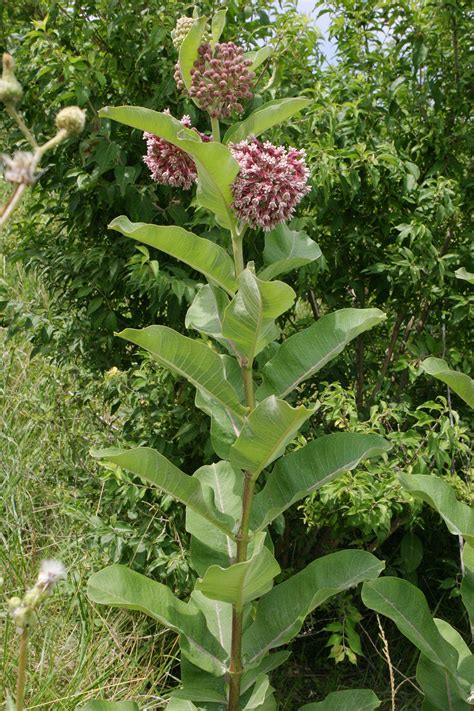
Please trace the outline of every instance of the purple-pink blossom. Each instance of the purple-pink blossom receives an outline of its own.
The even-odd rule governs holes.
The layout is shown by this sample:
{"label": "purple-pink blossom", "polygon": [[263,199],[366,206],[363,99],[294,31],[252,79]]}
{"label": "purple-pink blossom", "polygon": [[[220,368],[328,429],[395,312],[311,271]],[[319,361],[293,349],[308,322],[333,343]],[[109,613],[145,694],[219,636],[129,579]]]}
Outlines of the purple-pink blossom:
{"label": "purple-pink blossom", "polygon": [[233,207],[240,219],[254,228],[260,227],[267,232],[277,225],[288,220],[292,217],[296,206],[310,190],[308,183],[309,171],[304,160],[305,152],[291,147],[286,150],[283,146],[275,146],[269,142],[261,142],[255,136],[236,144],[230,144],[231,151],[240,166],[240,171],[232,185]]}
{"label": "purple-pink blossom", "polygon": [[[151,173],[152,179],[161,184],[177,187],[187,190],[197,181],[197,172],[195,164],[192,158],[180,148],[149,132],[145,132],[144,137],[147,143],[147,152],[143,159]],[[181,120],[181,124],[186,128],[192,128],[190,116],[184,115]],[[210,141],[209,137],[199,131],[202,141]],[[165,113],[170,113],[167,109]]]}
{"label": "purple-pink blossom", "polygon": [[[243,49],[231,42],[226,43],[217,43],[213,50],[208,42],[199,47],[198,56],[191,71],[191,85],[189,93],[201,108],[209,112],[212,118],[223,119],[235,114],[240,114],[244,110],[241,102],[252,98],[252,84],[255,74],[250,70],[251,60],[245,57]],[[178,63],[175,70],[175,79],[179,89],[184,89],[180,68]]]}

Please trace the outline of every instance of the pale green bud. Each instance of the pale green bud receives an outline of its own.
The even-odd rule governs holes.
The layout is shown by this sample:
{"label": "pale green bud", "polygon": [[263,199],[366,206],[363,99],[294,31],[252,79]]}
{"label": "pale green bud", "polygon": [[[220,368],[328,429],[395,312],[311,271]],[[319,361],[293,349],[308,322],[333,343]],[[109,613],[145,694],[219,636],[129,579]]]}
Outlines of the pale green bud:
{"label": "pale green bud", "polygon": [[77,106],[69,106],[59,111],[56,117],[56,125],[59,130],[64,129],[71,135],[78,135],[83,131],[85,124],[85,112]]}
{"label": "pale green bud", "polygon": [[8,606],[10,610],[14,610],[22,605],[22,599],[18,597],[11,597],[7,602]]}
{"label": "pale green bud", "polygon": [[173,43],[175,48],[179,50],[185,38],[195,21],[195,19],[191,17],[184,16],[179,18],[178,18],[175,29],[171,33]]}
{"label": "pale green bud", "polygon": [[3,53],[3,69],[2,76],[0,79],[0,101],[7,105],[16,105],[21,99],[23,94],[23,90],[14,73],[14,61],[12,56],[7,53]]}

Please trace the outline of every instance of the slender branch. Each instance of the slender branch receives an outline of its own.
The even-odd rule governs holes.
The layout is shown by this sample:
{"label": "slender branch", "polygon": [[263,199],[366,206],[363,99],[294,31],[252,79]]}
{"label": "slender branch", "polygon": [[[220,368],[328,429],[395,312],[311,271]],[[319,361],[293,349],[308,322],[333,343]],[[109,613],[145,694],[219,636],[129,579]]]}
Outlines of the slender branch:
{"label": "slender branch", "polygon": [[7,203],[4,207],[0,208],[0,228],[2,228],[8,221],[14,211],[18,205],[20,203],[24,193],[28,186],[26,183],[21,183],[16,186],[11,195]]}
{"label": "slender branch", "polygon": [[18,127],[30,145],[35,151],[38,147],[38,142],[35,137],[32,131],[31,131],[23,120],[23,118],[19,111],[17,111],[13,104],[6,104],[5,107],[6,111],[12,118],[16,123]]}
{"label": "slender branch", "polygon": [[17,675],[16,698],[16,711],[23,711],[24,707],[24,701],[26,678],[27,655],[28,635],[28,629],[26,628],[21,632],[20,641],[18,665]]}
{"label": "slender branch", "polygon": [[393,326],[389,343],[383,363],[380,372],[378,380],[372,391],[368,400],[369,403],[373,401],[375,397],[381,389],[386,374],[393,357],[395,347],[399,334],[404,315],[401,309],[397,314],[395,322]]}

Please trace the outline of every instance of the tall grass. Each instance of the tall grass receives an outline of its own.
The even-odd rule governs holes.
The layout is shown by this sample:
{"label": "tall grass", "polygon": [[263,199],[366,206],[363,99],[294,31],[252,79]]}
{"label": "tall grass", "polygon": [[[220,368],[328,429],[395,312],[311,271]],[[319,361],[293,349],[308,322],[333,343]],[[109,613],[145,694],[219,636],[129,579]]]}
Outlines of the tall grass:
{"label": "tall grass", "polygon": [[[173,636],[138,615],[120,613],[91,606],[85,595],[86,581],[90,572],[109,562],[98,548],[90,545],[89,518],[100,510],[100,483],[87,451],[96,441],[108,441],[107,421],[100,398],[82,398],[81,383],[86,377],[77,365],[56,366],[38,354],[31,359],[29,342],[19,334],[7,341],[6,331],[0,328],[0,575],[3,579],[3,599],[21,593],[34,582],[41,558],[57,558],[65,562],[69,575],[43,608],[31,640],[26,702],[28,709],[56,709],[73,710],[89,699],[104,698],[114,700],[133,699],[144,709],[162,708],[163,693],[173,682],[175,640]],[[46,304],[48,298],[37,279],[18,265],[9,265],[3,256],[0,277],[11,298]],[[17,643],[14,627],[3,606],[0,616],[0,700],[14,687]]]}

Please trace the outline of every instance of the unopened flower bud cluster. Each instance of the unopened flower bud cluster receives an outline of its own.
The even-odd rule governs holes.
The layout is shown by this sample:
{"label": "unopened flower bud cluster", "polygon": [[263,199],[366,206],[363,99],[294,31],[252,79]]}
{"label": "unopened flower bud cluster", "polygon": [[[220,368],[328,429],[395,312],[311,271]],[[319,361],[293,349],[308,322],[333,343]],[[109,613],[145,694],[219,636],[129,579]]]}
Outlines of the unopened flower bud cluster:
{"label": "unopened flower bud cluster", "polygon": [[14,73],[14,61],[12,56],[5,52],[2,59],[3,67],[2,76],[0,79],[0,101],[7,105],[15,106],[21,99],[23,94],[23,90]]}
{"label": "unopened flower bud cluster", "polygon": [[[209,113],[212,118],[221,119],[227,118],[234,114],[241,114],[244,108],[241,102],[252,98],[252,83],[255,75],[249,68],[252,62],[244,56],[243,49],[231,42],[226,43],[217,43],[213,50],[209,43],[202,44],[198,51],[198,56],[191,71],[191,85],[189,93],[201,108]],[[184,89],[184,84],[178,63],[175,70],[175,79],[179,89]]]}
{"label": "unopened flower bud cluster", "polygon": [[64,566],[60,561],[54,560],[44,560],[41,564],[37,580],[34,586],[29,590],[25,594],[22,598],[16,596],[9,599],[8,604],[11,615],[15,622],[17,629],[20,633],[34,623],[35,619],[35,610],[39,605],[52,591],[58,580],[65,576],[65,570]]}
{"label": "unopened flower bud cluster", "polygon": [[184,16],[179,18],[178,19],[175,28],[171,33],[173,44],[175,48],[179,50],[185,38],[195,21],[195,19],[191,17]]}

